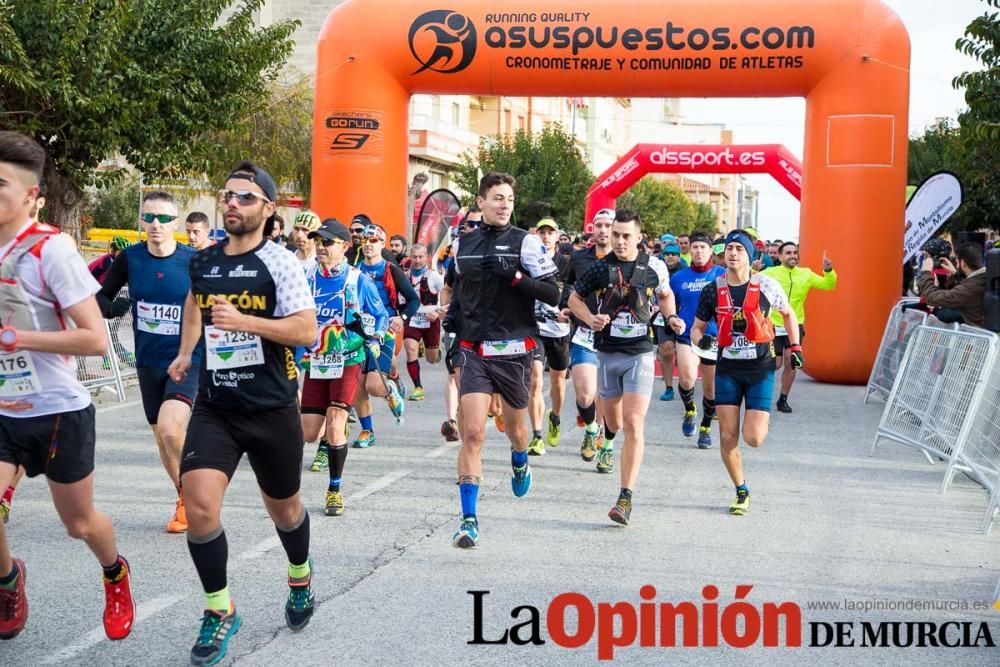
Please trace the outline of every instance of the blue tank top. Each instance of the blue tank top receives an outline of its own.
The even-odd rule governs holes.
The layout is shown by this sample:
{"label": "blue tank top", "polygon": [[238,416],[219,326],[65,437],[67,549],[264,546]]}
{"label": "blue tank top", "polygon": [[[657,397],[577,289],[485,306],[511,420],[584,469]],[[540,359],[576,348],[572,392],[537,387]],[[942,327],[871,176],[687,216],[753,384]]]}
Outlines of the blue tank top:
{"label": "blue tank top", "polygon": [[[167,368],[177,356],[180,343],[180,329],[184,304],[191,286],[188,264],[197,252],[184,244],[178,244],[174,252],[168,257],[156,257],[150,254],[145,242],[130,246],[124,250],[128,271],[128,286],[131,302],[136,351],[136,362],[139,367],[156,368]],[[193,364],[199,364],[202,352],[202,342],[193,353]]]}
{"label": "blue tank top", "polygon": [[[699,272],[690,267],[676,271],[669,281],[677,302],[677,314],[684,320],[686,328],[684,334],[676,338],[685,341],[690,341],[690,330],[693,325],[702,290],[706,285],[715,283],[717,277],[725,275],[726,269],[718,266],[714,266],[707,271]],[[717,326],[713,318],[708,324],[705,333],[713,336],[717,335]]]}

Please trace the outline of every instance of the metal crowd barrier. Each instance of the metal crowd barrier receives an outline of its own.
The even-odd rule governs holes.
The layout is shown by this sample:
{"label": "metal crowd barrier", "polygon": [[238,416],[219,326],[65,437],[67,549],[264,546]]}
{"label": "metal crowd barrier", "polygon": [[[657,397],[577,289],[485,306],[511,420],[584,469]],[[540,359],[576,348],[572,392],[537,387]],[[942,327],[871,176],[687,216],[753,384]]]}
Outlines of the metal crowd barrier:
{"label": "metal crowd barrier", "polygon": [[964,326],[947,329],[921,324],[911,336],[890,393],[869,456],[873,455],[881,440],[890,440],[916,448],[933,464],[936,458],[948,461],[948,468],[940,490],[945,493],[957,471],[966,472],[992,495],[983,531],[988,530],[997,506],[997,488],[1000,484],[1000,364],[997,358],[998,336],[986,330]]}
{"label": "metal crowd barrier", "polygon": [[925,324],[940,327],[948,327],[935,318],[923,311],[915,309],[904,309],[904,306],[919,303],[919,298],[904,298],[892,308],[869,380],[863,401],[866,405],[874,394],[878,394],[882,399],[886,399],[891,391],[909,341],[911,337],[918,327]]}
{"label": "metal crowd barrier", "polygon": [[[131,310],[123,316],[109,320],[104,320],[110,343],[109,353],[101,357],[76,357],[77,377],[85,387],[92,391],[99,391],[108,387],[115,393],[119,401],[124,401],[125,397],[124,381],[137,375]],[[119,296],[129,298],[127,286],[120,291]]]}

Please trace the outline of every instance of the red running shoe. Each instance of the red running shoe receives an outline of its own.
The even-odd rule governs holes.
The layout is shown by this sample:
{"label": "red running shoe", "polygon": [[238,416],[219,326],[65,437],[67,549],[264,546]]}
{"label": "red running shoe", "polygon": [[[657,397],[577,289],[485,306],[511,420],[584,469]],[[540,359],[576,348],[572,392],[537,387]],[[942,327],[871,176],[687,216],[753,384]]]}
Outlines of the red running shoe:
{"label": "red running shoe", "polygon": [[14,558],[13,563],[14,568],[19,573],[15,589],[9,589],[0,588],[0,640],[8,640],[17,636],[24,629],[28,616],[28,604],[25,591],[26,579],[26,569],[23,561]]}
{"label": "red running shoe", "polygon": [[119,557],[122,564],[122,572],[115,581],[109,581],[105,576],[104,581],[106,600],[104,615],[104,627],[109,640],[121,640],[128,636],[132,629],[135,617],[135,605],[132,595],[130,580],[130,568],[125,558]]}

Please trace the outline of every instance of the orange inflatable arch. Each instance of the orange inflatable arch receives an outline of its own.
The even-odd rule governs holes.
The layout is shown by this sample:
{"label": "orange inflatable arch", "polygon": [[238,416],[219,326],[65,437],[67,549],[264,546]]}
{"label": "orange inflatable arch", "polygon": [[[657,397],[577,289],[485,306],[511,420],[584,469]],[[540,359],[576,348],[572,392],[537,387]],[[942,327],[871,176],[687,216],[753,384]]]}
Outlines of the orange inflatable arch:
{"label": "orange inflatable arch", "polygon": [[313,207],[322,215],[347,219],[361,210],[393,232],[404,232],[408,157],[408,102],[413,93],[543,96],[726,97],[806,97],[800,242],[804,266],[819,267],[824,250],[834,259],[840,280],[837,291],[810,295],[807,372],[820,381],[860,384],[867,382],[886,317],[900,290],[908,130],[909,38],[900,18],[878,0],[720,0],[716,2],[637,0],[625,3],[585,0],[570,4],[536,0],[532,2],[349,0],[331,11],[320,34],[317,59],[313,159]]}

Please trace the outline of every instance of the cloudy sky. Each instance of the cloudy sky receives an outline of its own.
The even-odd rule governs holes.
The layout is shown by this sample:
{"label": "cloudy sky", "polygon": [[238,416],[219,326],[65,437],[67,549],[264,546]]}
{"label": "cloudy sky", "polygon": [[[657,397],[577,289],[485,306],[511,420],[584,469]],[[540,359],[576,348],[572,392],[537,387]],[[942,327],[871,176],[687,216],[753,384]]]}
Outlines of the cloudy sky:
{"label": "cloudy sky", "polygon": [[[975,61],[957,52],[954,45],[972,19],[993,8],[981,0],[882,0],[901,17],[909,32],[911,40],[911,71],[910,134],[917,133],[940,117],[954,117],[965,106],[962,93],[951,88],[951,79],[961,72],[980,68]],[[799,98],[776,99],[704,100],[687,99],[682,102],[682,113],[690,122],[721,122],[733,129],[736,143],[782,143],[797,155],[802,156],[804,129],[804,100]],[[798,238],[799,207],[797,201],[768,176],[747,176],[748,181],[761,192],[759,209],[761,230],[766,238]]]}

